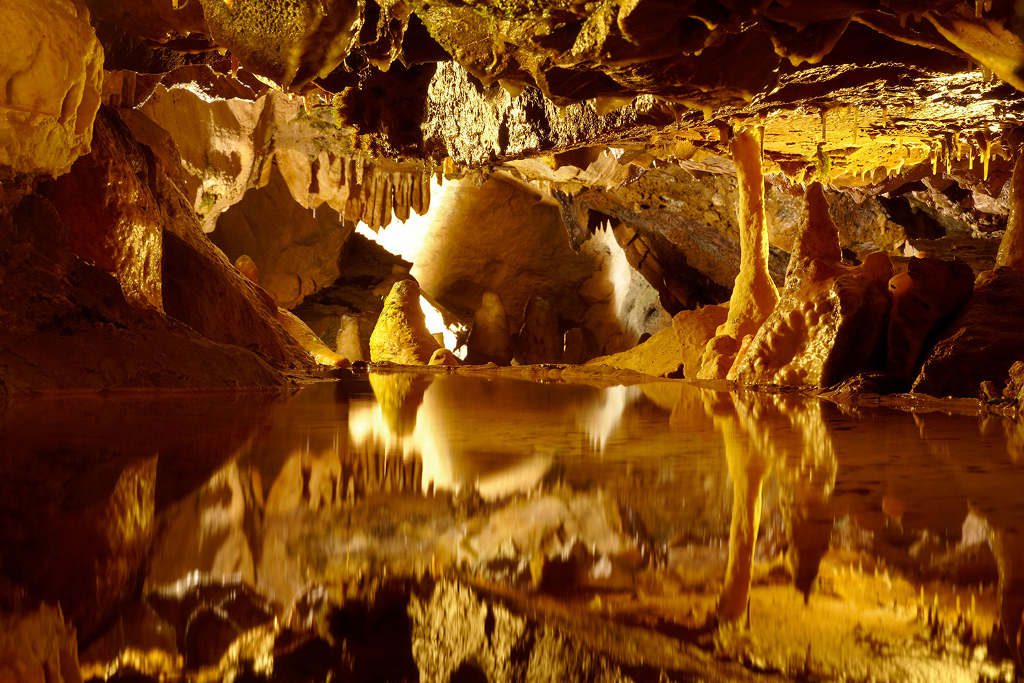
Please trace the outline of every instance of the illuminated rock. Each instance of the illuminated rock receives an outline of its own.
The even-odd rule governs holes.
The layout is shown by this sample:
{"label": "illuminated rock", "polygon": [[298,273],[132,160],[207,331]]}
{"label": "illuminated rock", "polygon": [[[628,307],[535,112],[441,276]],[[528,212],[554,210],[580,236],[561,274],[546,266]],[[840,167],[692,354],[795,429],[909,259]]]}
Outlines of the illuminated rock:
{"label": "illuminated rock", "polygon": [[343,221],[333,209],[324,206],[314,212],[301,206],[293,200],[279,172],[273,171],[269,183],[264,187],[248,191],[242,199],[220,216],[211,238],[233,261],[246,254],[256,265],[259,273],[259,284],[273,296],[279,307],[293,309],[308,296],[333,283],[340,274],[338,261],[344,243],[354,230],[353,223]]}
{"label": "illuminated rock", "polygon": [[674,328],[668,327],[658,332],[642,343],[632,349],[612,355],[592,359],[587,365],[603,365],[642,373],[658,377],[662,376],[677,375],[683,362],[683,356],[680,341]]}
{"label": "illuminated rock", "polygon": [[368,353],[364,346],[360,332],[360,318],[352,315],[344,315],[340,318],[338,330],[335,339],[335,349],[338,354],[351,362],[368,359]]}
{"label": "illuminated rock", "polygon": [[42,605],[34,611],[0,615],[0,680],[27,683],[79,683],[82,679],[79,669],[77,641],[74,627],[66,622],[60,608]]}
{"label": "illuminated rock", "polygon": [[371,362],[389,362],[407,365],[425,365],[439,345],[427,329],[424,315],[419,303],[420,291],[418,283],[410,278],[396,282],[384,302],[383,309],[370,337],[369,344]]}
{"label": "illuminated rock", "polygon": [[79,257],[112,274],[118,280],[127,300],[137,305],[146,305],[162,311],[162,211],[150,188],[152,172],[145,154],[130,138],[122,123],[110,110],[104,110],[96,121],[91,153],[77,160],[69,173],[58,179],[48,193],[70,230],[72,248]]}
{"label": "illuminated rock", "polygon": [[95,116],[99,107],[103,73],[103,52],[90,24],[88,11],[82,2],[74,0],[53,0],[42,4],[25,0],[12,0],[0,6],[0,40],[5,47],[0,62],[0,83],[4,94],[0,100],[0,172],[5,176],[16,174],[45,174],[55,176],[66,173],[75,159],[89,150]]}
{"label": "illuminated rock", "polygon": [[434,366],[449,366],[453,367],[458,366],[461,364],[458,358],[450,350],[443,348],[438,348],[432,355],[427,365]]}
{"label": "illuminated rock", "polygon": [[285,309],[279,307],[277,319],[282,326],[318,364],[332,366],[343,366],[349,363],[347,359],[330,348],[296,315]]}
{"label": "illuminated rock", "polygon": [[712,305],[690,310],[685,310],[678,313],[673,317],[673,325],[679,344],[684,376],[691,379],[696,378],[701,366],[701,361],[707,341],[714,336],[718,327],[725,323],[728,309],[726,305]]}
{"label": "illuminated rock", "polygon": [[739,272],[734,283],[726,321],[719,329],[716,336],[731,339],[731,343],[721,340],[710,340],[698,377],[708,379],[724,379],[722,369],[731,366],[729,352],[739,352],[739,344],[745,336],[754,334],[773,310],[780,296],[768,272],[768,244],[766,218],[764,207],[764,184],[761,167],[761,140],[759,134],[747,129],[736,131],[732,146],[739,188],[738,205],[741,262]]}
{"label": "illuminated rock", "polygon": [[876,363],[889,305],[887,284],[892,275],[892,264],[884,254],[871,254],[860,266],[852,267],[841,264],[837,231],[829,215],[820,184],[808,187],[805,226],[792,259],[785,289],[774,311],[738,354],[728,378],[751,384],[828,386]]}
{"label": "illuminated rock", "polygon": [[315,0],[234,0],[228,3],[221,0],[201,0],[209,30],[218,42],[232,51],[248,68],[284,86],[301,86],[318,76],[325,76],[343,61],[358,31],[361,17],[360,4],[348,1],[325,4]]}
{"label": "illuminated rock", "polygon": [[481,302],[473,317],[473,327],[469,336],[467,362],[474,364],[483,364],[491,362],[501,365],[510,364],[512,357],[512,343],[507,316],[501,298],[495,293],[489,291],[482,293]]}

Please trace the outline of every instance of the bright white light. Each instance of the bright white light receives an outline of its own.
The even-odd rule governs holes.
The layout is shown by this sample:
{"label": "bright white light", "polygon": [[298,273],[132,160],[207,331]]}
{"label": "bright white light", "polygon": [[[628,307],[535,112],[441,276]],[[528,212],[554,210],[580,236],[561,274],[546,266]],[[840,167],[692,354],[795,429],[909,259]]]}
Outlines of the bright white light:
{"label": "bright white light", "polygon": [[[381,246],[389,252],[398,256],[414,264],[423,249],[430,224],[430,211],[421,216],[413,212],[404,223],[395,218],[387,225],[374,232],[363,221],[357,222],[356,232]],[[447,188],[432,178],[430,188],[432,206],[438,206]]]}

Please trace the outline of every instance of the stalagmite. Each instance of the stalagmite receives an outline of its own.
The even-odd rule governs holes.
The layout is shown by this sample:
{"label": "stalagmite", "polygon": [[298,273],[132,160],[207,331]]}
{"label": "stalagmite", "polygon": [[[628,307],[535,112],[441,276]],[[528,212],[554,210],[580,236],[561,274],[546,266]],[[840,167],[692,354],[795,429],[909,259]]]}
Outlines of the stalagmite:
{"label": "stalagmite", "polygon": [[784,293],[775,309],[737,355],[727,378],[751,384],[828,386],[872,365],[882,338],[882,328],[888,312],[889,302],[886,288],[893,271],[889,259],[882,253],[870,254],[859,267],[842,265],[837,227],[833,224],[821,186],[815,183],[807,188],[803,226],[789,266]]}
{"label": "stalagmite", "polygon": [[516,358],[521,364],[556,363],[562,358],[562,340],[557,313],[553,306],[543,297],[534,296],[528,301],[524,315],[524,321],[518,336]]}
{"label": "stalagmite", "polygon": [[996,266],[1009,268],[1024,273],[1024,150],[1017,155],[1011,179],[1010,198],[1010,210],[1007,226],[999,247],[996,260]]}
{"label": "stalagmite", "polygon": [[736,166],[739,198],[738,215],[740,238],[740,271],[735,280],[726,321],[718,330],[715,338],[708,342],[699,377],[706,379],[723,379],[743,337],[755,333],[774,308],[780,296],[768,272],[768,236],[764,203],[764,184],[761,166],[761,131],[756,132],[746,128],[736,132],[732,145],[733,158]]}
{"label": "stalagmite", "polygon": [[512,357],[511,338],[506,313],[500,297],[495,292],[484,292],[481,298],[481,303],[474,315],[473,328],[468,341],[468,354],[467,359],[470,363],[478,364],[493,362],[503,366],[511,362]]}
{"label": "stalagmite", "polygon": [[352,362],[369,359],[361,339],[359,324],[360,316],[348,315],[341,315],[335,342],[335,349],[338,354]]}
{"label": "stalagmite", "polygon": [[383,309],[370,338],[370,356],[372,362],[389,362],[407,365],[426,365],[434,351],[438,348],[438,344],[427,329],[424,315],[419,303],[420,291],[418,283],[410,278],[396,282],[385,300]]}

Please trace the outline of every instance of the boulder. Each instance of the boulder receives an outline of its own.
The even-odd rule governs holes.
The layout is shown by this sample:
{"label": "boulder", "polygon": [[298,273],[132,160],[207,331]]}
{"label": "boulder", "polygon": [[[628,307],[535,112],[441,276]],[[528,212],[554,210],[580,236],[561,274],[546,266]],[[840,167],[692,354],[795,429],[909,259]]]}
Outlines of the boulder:
{"label": "boulder", "polygon": [[679,344],[685,378],[696,378],[701,366],[701,360],[708,341],[715,336],[716,329],[726,321],[728,305],[710,305],[695,309],[682,311],[673,316],[673,325]]}
{"label": "boulder", "polygon": [[384,302],[383,309],[370,337],[370,358],[372,362],[388,362],[406,365],[427,365],[438,344],[427,329],[424,315],[420,306],[420,291],[418,283],[413,278],[396,282]]}

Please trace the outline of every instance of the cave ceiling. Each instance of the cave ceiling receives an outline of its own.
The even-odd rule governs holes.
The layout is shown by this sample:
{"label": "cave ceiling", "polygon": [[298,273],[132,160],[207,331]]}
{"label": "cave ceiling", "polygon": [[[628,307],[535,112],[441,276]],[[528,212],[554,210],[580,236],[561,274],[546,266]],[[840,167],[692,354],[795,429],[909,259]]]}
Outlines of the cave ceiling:
{"label": "cave ceiling", "polygon": [[207,96],[234,97],[272,88],[303,96],[307,112],[327,128],[351,127],[355,143],[373,157],[423,159],[432,167],[450,159],[450,168],[490,167],[525,158],[542,158],[547,166],[512,164],[518,174],[549,181],[586,183],[586,174],[550,173],[561,165],[586,170],[577,157],[560,159],[559,154],[594,146],[615,148],[620,162],[642,168],[659,159],[706,170],[730,171],[725,152],[731,126],[746,123],[763,126],[767,173],[781,173],[798,183],[818,178],[841,188],[877,188],[910,175],[919,167],[966,175],[984,185],[1001,158],[1009,155],[1024,108],[1021,27],[1024,21],[1012,2],[958,2],[919,0],[883,2],[738,2],[655,0],[560,1],[514,0],[331,1],[327,0],[89,0],[109,72],[166,73],[197,63],[227,75]]}

